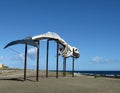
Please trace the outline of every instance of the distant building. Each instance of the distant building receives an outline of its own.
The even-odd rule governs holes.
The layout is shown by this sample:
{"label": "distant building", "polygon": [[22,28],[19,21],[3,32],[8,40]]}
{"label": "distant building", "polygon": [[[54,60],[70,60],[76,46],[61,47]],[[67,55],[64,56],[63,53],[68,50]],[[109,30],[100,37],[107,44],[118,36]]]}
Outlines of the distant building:
{"label": "distant building", "polygon": [[0,64],[0,68],[3,68],[5,66],[2,64]]}
{"label": "distant building", "polygon": [[8,68],[9,68],[9,67],[2,64],[0,64],[0,68],[6,68],[4,69]]}

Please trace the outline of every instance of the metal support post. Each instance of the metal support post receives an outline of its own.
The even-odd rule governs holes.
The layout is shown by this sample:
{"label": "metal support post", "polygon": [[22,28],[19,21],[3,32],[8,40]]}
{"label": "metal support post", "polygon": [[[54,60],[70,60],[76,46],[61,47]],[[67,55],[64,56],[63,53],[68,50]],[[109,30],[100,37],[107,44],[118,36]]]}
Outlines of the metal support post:
{"label": "metal support post", "polygon": [[46,78],[48,78],[48,63],[49,51],[49,38],[47,41],[47,47],[46,60]]}
{"label": "metal support post", "polygon": [[66,57],[63,57],[63,77],[67,76],[66,75]]}
{"label": "metal support post", "polygon": [[59,47],[59,43],[57,41],[57,47],[56,60],[56,78],[58,78],[58,55],[59,57],[58,51]]}
{"label": "metal support post", "polygon": [[[36,81],[39,81],[39,57],[40,55],[39,50],[40,52],[40,48],[41,47],[37,48],[37,60],[36,73]],[[39,47],[40,44],[40,43],[41,42],[37,41]]]}
{"label": "metal support post", "polygon": [[74,49],[73,47],[73,51],[72,62],[72,77],[74,77]]}
{"label": "metal support post", "polygon": [[25,50],[24,63],[24,82],[26,79],[26,74],[27,62],[27,44],[25,44]]}

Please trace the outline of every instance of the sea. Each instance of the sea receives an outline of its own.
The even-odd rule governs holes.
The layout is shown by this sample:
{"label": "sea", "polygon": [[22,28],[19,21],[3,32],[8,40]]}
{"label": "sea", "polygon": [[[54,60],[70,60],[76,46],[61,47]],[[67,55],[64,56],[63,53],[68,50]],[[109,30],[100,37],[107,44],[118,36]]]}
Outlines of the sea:
{"label": "sea", "polygon": [[[119,76],[120,78],[120,70],[118,71],[94,71],[96,70],[90,71],[92,70],[84,71],[79,70],[81,71],[76,70],[78,71],[74,71],[74,73],[86,75],[96,75],[109,76]],[[72,71],[71,70],[69,70],[65,72],[69,72],[72,73]],[[61,70],[59,70],[59,72],[64,72]],[[54,71],[55,73],[55,70]]]}
{"label": "sea", "polygon": [[[95,75],[99,74],[100,75],[107,75],[110,76],[108,75],[112,76],[112,75],[116,76],[120,76],[120,71],[74,71],[74,73],[82,74],[91,75]],[[68,70],[68,72],[69,72],[69,71]]]}

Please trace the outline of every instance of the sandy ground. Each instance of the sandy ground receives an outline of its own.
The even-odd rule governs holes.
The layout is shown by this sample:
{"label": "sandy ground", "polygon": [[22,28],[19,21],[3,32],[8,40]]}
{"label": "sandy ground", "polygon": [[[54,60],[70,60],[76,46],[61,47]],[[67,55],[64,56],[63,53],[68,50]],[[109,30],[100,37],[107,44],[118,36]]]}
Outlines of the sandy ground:
{"label": "sandy ground", "polygon": [[14,70],[8,73],[0,74],[0,93],[120,93],[120,79],[115,79],[101,78],[97,78],[85,76],[78,76],[72,77],[69,75],[65,76],[67,77],[61,77],[63,76],[59,74],[59,78],[57,79],[56,80],[55,73],[51,72],[50,71],[49,76],[47,79],[45,76],[45,72],[43,71],[40,72],[39,82],[34,81],[36,80],[35,75],[35,71],[27,71],[27,80],[25,81],[23,81],[23,71],[21,70]]}

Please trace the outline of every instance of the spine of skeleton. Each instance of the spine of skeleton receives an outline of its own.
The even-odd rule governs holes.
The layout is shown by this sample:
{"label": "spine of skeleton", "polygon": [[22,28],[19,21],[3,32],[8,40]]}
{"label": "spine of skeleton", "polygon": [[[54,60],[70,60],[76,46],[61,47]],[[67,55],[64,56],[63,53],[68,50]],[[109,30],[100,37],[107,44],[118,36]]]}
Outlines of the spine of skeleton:
{"label": "spine of skeleton", "polygon": [[[44,34],[43,34],[32,37],[33,40],[37,40],[48,39],[54,40],[60,44],[62,46],[59,48],[59,52],[63,57],[67,57],[72,56],[72,55],[76,57],[77,59],[79,56],[79,52],[78,51],[74,51],[74,54],[76,55],[73,55],[73,49],[74,47],[72,47],[63,40],[60,36],[55,33],[51,32],[49,32]],[[75,48],[75,49],[76,49],[77,48]]]}

